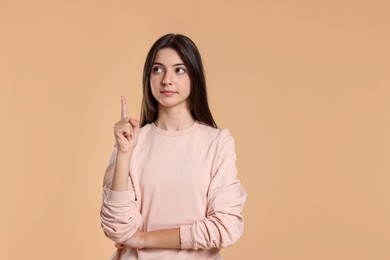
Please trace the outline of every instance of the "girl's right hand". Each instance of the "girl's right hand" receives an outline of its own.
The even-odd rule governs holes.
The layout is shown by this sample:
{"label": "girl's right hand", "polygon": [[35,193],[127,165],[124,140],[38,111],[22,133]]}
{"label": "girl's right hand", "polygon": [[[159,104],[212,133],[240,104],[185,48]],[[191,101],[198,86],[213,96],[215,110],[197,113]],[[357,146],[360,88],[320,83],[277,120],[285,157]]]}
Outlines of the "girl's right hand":
{"label": "girl's right hand", "polygon": [[139,121],[135,119],[128,117],[127,105],[126,100],[124,96],[122,96],[121,99],[122,106],[121,111],[121,120],[114,125],[114,133],[116,141],[116,146],[119,152],[129,154],[132,152],[136,145],[138,140],[139,125]]}

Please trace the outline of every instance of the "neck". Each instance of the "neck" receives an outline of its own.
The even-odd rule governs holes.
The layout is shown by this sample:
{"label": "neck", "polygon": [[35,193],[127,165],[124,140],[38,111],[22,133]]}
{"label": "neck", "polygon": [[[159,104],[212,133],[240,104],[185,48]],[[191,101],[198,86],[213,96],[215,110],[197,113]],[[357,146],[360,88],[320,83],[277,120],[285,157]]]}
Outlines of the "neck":
{"label": "neck", "polygon": [[184,130],[189,128],[193,125],[195,121],[191,114],[189,109],[168,108],[160,107],[159,107],[157,120],[155,122],[156,126],[162,129],[170,131],[179,131]]}

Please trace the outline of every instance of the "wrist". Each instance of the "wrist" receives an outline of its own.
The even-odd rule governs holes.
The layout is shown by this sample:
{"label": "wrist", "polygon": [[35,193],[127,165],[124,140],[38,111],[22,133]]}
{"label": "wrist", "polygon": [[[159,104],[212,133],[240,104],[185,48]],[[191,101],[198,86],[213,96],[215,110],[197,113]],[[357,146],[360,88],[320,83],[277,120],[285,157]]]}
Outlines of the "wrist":
{"label": "wrist", "polygon": [[139,234],[139,248],[148,248],[147,237],[147,232],[139,231],[138,230]]}
{"label": "wrist", "polygon": [[126,151],[119,150],[117,151],[117,155],[116,155],[118,160],[128,160],[130,161],[133,151],[133,149]]}

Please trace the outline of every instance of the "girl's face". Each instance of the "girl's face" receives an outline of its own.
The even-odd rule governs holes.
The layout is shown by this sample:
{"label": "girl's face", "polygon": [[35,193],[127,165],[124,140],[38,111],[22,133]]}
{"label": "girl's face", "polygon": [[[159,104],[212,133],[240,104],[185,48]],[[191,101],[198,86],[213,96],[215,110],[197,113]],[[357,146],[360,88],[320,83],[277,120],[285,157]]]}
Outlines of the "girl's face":
{"label": "girl's face", "polygon": [[174,107],[188,109],[187,102],[188,104],[188,98],[190,94],[191,83],[187,68],[183,61],[175,50],[171,48],[163,48],[158,51],[152,66],[150,78],[151,91],[153,96],[158,102],[158,108],[170,108]]}

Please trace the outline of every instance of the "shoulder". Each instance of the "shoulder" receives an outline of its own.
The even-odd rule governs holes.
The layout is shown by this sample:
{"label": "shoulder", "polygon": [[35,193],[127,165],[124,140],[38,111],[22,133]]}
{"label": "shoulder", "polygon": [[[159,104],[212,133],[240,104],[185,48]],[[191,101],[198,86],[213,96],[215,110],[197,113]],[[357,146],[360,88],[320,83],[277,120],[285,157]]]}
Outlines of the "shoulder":
{"label": "shoulder", "polygon": [[216,128],[200,123],[199,124],[199,132],[200,132],[207,136],[210,140],[211,141],[219,143],[229,142],[233,142],[234,144],[234,139],[229,129],[227,128]]}

